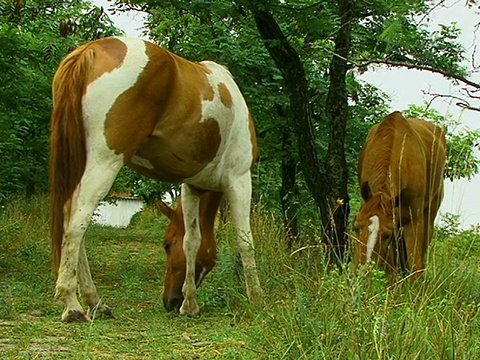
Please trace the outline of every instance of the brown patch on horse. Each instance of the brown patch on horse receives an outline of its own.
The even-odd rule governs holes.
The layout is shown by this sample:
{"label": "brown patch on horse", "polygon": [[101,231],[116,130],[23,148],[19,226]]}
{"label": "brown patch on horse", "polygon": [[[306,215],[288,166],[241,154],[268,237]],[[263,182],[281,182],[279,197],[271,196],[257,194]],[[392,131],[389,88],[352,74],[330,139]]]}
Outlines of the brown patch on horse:
{"label": "brown patch on horse", "polygon": [[114,38],[106,38],[101,41],[93,42],[90,47],[94,54],[95,62],[96,66],[93,68],[88,81],[90,83],[94,81],[105,73],[109,73],[121,66],[127,53],[127,47],[121,40]]}
{"label": "brown patch on horse", "polygon": [[[125,164],[146,175],[163,181],[178,182],[199,172],[216,156],[220,143],[220,134],[218,123],[209,119],[201,123],[202,107],[201,100],[213,100],[214,92],[207,78],[208,68],[202,64],[192,63],[150,43],[146,43],[146,53],[150,60],[132,89],[128,90],[118,97],[107,116],[105,130],[108,146],[118,154],[124,154]],[[182,131],[177,130],[179,121],[183,122]]]}
{"label": "brown patch on horse", "polygon": [[105,134],[109,148],[113,149],[118,154],[125,154],[130,157],[147,139],[153,132],[157,124],[165,115],[170,113],[170,94],[175,92],[177,82],[174,57],[166,51],[147,45],[146,54],[149,58],[149,62],[133,87],[119,96],[107,115],[105,127]]}
{"label": "brown patch on horse", "polygon": [[197,65],[202,68],[206,75],[207,74],[212,74],[213,72],[204,62],[200,62],[198,63],[194,63]]}
{"label": "brown patch on horse", "polygon": [[[146,175],[163,181],[174,182],[179,182],[200,172],[215,156],[220,145],[221,139],[219,126],[217,121],[213,119],[209,119],[193,127],[187,127],[183,133],[172,131],[157,131],[136,151],[135,156],[127,163],[130,167]],[[136,157],[148,160],[152,167],[148,169],[135,163]]]}
{"label": "brown patch on horse", "polygon": [[220,93],[220,98],[222,102],[227,108],[231,108],[233,103],[233,100],[229,90],[228,89],[225,83],[224,84],[223,82],[218,85],[219,95]]}

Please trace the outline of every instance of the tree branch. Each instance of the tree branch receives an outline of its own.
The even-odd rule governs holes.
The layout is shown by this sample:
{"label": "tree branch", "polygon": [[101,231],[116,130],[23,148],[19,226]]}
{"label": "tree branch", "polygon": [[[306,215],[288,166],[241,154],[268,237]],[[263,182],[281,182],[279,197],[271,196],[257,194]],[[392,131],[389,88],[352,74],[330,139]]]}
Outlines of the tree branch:
{"label": "tree branch", "polygon": [[444,94],[425,92],[426,91],[422,92],[427,95],[432,97],[432,99],[428,102],[427,109],[432,104],[435,99],[440,98],[444,98],[448,99],[457,100],[456,101],[455,105],[461,108],[466,110],[470,110],[480,112],[480,108],[479,107],[475,107],[471,105],[464,99],[460,97],[454,95],[448,94]]}
{"label": "tree branch", "polygon": [[453,74],[447,72],[430,66],[413,64],[404,62],[398,62],[386,60],[371,60],[364,64],[359,64],[352,62],[355,66],[360,67],[365,67],[370,64],[382,64],[393,67],[402,67],[410,69],[414,69],[422,71],[428,71],[432,73],[436,73],[441,75],[447,78],[455,80],[480,90],[480,84],[472,81],[463,77]]}
{"label": "tree branch", "polygon": [[332,56],[337,57],[348,62],[349,63],[358,68],[367,68],[369,65],[374,64],[385,65],[393,67],[404,67],[409,69],[413,69],[423,71],[427,71],[439,74],[447,78],[456,80],[472,87],[480,90],[480,84],[465,78],[430,66],[424,65],[419,65],[405,62],[401,62],[386,60],[369,60],[364,63],[355,62],[351,59],[348,59],[337,53],[323,46],[316,44],[311,44],[312,47],[320,48],[326,52],[331,54]]}

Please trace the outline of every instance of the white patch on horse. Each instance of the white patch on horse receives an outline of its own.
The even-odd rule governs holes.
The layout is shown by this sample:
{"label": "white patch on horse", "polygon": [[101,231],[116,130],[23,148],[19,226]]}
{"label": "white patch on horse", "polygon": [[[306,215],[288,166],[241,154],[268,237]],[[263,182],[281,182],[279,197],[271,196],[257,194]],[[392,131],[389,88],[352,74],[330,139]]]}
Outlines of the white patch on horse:
{"label": "white patch on horse", "polygon": [[207,268],[203,266],[202,271],[199,276],[198,280],[196,284],[197,288],[199,287],[203,280],[207,272]]}
{"label": "white patch on horse", "polygon": [[[86,93],[82,100],[85,129],[88,138],[87,147],[87,165],[81,183],[82,187],[89,186],[85,179],[95,178],[97,173],[108,173],[103,177],[115,178],[119,168],[123,155],[117,155],[114,150],[109,148],[104,134],[104,128],[107,115],[117,98],[127,90],[134,86],[149,60],[147,55],[145,42],[139,39],[123,38],[117,38],[127,45],[127,52],[122,65],[111,72],[104,74],[87,86]],[[108,179],[102,184],[98,181],[94,181],[92,185],[97,193],[106,193],[110,189],[112,180]],[[86,200],[80,199],[71,203],[76,204],[90,203]],[[78,195],[78,186],[73,195],[74,200]],[[74,214],[77,210],[74,206],[71,210]],[[91,192],[87,190],[83,193],[87,195]]]}
{"label": "white patch on horse", "polygon": [[187,314],[191,316],[196,316],[199,312],[199,308],[196,300],[195,267],[196,259],[201,243],[201,233],[198,221],[199,217],[199,205],[200,199],[196,191],[193,191],[189,185],[184,183],[182,185],[181,198],[183,209],[185,230],[185,234],[183,244],[183,248],[186,260],[186,273],[182,291],[184,295],[184,300],[180,309],[180,314]]}
{"label": "white patch on horse", "polygon": [[154,168],[153,164],[147,159],[135,155],[131,158],[131,162],[134,164],[150,170],[153,170]]}
{"label": "white patch on horse", "polygon": [[[190,178],[183,180],[187,183],[206,189],[220,191],[225,191],[230,185],[232,178],[236,177],[249,172],[253,159],[253,147],[251,140],[248,108],[241,92],[230,73],[225,67],[210,61],[204,61],[203,64],[213,71],[206,76],[214,92],[214,100],[202,100],[202,122],[213,118],[219,125],[221,140],[216,156],[201,172]],[[232,107],[227,107],[222,103],[219,88],[220,83],[225,84],[232,98]]]}
{"label": "white patch on horse", "polygon": [[[87,138],[87,163],[81,182],[81,186],[76,189],[72,197],[72,206],[71,213],[84,212],[83,208],[89,208],[98,204],[91,204],[92,201],[100,201],[110,188],[122,164],[122,155],[118,155],[108,147],[104,132],[105,122],[109,111],[119,96],[134,85],[149,60],[147,55],[145,42],[138,39],[118,38],[127,45],[127,52],[122,65],[111,72],[104,74],[87,86],[86,92],[82,101],[85,130]],[[82,217],[77,216],[78,223],[69,224],[72,219],[68,219],[67,227],[71,229],[86,227],[88,223]],[[92,191],[102,198],[93,200],[91,195]],[[81,187],[86,191],[80,192]]]}
{"label": "white patch on horse", "polygon": [[367,244],[366,261],[370,261],[378,238],[379,225],[379,219],[377,215],[370,217],[370,224],[368,227],[368,229],[370,233]]}
{"label": "white patch on horse", "polygon": [[115,152],[109,149],[104,134],[104,128],[107,115],[110,110],[119,96],[126,91],[134,86],[148,63],[149,59],[146,53],[146,45],[144,41],[140,39],[136,39],[119,37],[118,40],[122,41],[127,47],[127,51],[122,65],[111,72],[105,73],[89,85],[83,98],[83,110],[85,121],[85,126],[91,149],[94,150],[90,153],[98,155],[100,148],[105,156],[109,156]]}

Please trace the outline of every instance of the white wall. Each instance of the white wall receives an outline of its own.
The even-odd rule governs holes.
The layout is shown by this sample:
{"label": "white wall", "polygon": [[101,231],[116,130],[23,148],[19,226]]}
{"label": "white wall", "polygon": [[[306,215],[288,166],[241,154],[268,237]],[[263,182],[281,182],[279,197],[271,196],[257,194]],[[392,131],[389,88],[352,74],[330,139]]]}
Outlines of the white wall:
{"label": "white wall", "polygon": [[133,215],[138,212],[142,211],[144,206],[143,202],[141,200],[133,199],[119,199],[112,203],[103,201],[99,204],[92,217],[92,222],[100,225],[126,228],[129,224]]}

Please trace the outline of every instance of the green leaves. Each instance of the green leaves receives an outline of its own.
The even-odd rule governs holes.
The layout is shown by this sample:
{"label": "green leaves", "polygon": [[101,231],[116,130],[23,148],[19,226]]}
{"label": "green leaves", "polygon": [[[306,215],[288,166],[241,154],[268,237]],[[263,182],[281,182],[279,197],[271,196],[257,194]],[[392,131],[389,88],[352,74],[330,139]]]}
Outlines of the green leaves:
{"label": "green leaves", "polygon": [[476,130],[464,129],[463,131],[457,132],[450,131],[447,136],[448,150],[448,159],[446,173],[446,177],[450,178],[450,180],[464,178],[470,179],[479,172],[480,160],[478,157],[477,152],[479,150],[480,134],[480,130]]}
{"label": "green leaves", "polygon": [[[0,203],[13,194],[18,193],[28,195],[47,190],[48,184],[49,127],[52,104],[51,95],[51,82],[59,62],[69,51],[80,44],[97,37],[118,33],[102,10],[91,6],[90,2],[83,0],[51,0],[47,2],[39,0],[0,0],[0,156],[1,165],[0,172]],[[68,24],[66,33],[62,35],[59,28],[62,21]]]}

